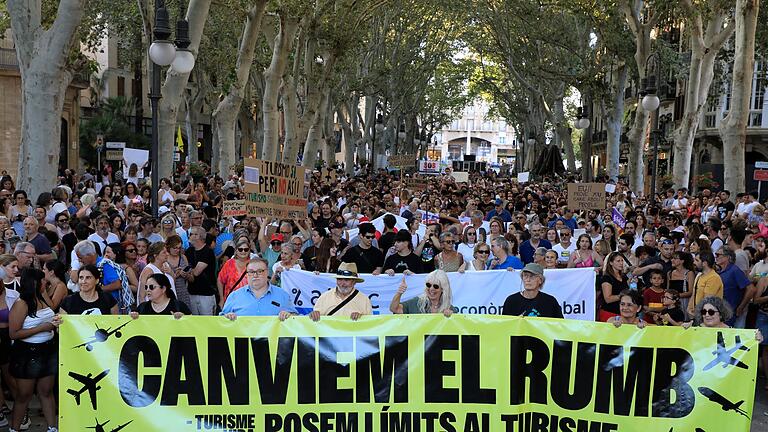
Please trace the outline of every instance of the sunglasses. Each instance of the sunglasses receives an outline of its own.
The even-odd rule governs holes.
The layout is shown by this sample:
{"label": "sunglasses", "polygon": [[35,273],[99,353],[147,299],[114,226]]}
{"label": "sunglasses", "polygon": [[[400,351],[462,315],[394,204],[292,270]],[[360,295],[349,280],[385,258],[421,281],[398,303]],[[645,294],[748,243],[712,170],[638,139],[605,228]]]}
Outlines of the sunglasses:
{"label": "sunglasses", "polygon": [[489,254],[490,252],[490,250],[478,250],[477,254]]}
{"label": "sunglasses", "polygon": [[715,309],[701,309],[701,315],[704,316],[706,315],[713,316],[717,313],[719,313],[719,311]]}
{"label": "sunglasses", "polygon": [[365,235],[364,237],[367,239],[374,239],[375,237],[375,235]]}
{"label": "sunglasses", "polygon": [[272,244],[271,245],[275,246],[276,245],[280,245],[283,243],[279,241],[274,241],[270,243]]}
{"label": "sunglasses", "polygon": [[441,287],[437,284],[433,284],[428,282],[424,285],[428,288],[433,288],[437,290],[441,289],[439,288]]}
{"label": "sunglasses", "polygon": [[126,249],[125,252],[128,253],[134,253],[138,251],[134,248],[130,248],[132,249]]}
{"label": "sunglasses", "polygon": [[237,248],[237,251],[242,252],[250,252],[250,248]]}
{"label": "sunglasses", "polygon": [[64,219],[59,219],[58,222],[60,223],[64,223],[68,222],[68,219],[62,218]]}
{"label": "sunglasses", "polygon": [[444,240],[443,243],[448,244],[454,244],[454,241],[452,240]]}
{"label": "sunglasses", "polygon": [[465,235],[469,236],[473,236],[477,234],[474,232],[469,232]]}
{"label": "sunglasses", "polygon": [[160,288],[160,285],[150,284],[149,284],[145,286],[147,290],[152,291],[155,289]]}

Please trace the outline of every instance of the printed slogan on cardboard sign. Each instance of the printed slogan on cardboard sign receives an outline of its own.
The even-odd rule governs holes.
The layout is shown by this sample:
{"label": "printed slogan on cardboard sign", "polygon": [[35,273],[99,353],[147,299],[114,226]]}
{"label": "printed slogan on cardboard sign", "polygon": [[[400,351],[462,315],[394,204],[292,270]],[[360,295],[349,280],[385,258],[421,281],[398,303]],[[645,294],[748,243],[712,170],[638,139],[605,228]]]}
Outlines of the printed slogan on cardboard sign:
{"label": "printed slogan on cardboard sign", "polygon": [[280,219],[307,219],[307,187],[309,183],[306,178],[307,172],[303,167],[276,162],[252,159],[245,159],[244,168],[246,200],[245,199],[246,213],[250,216],[265,216]]}
{"label": "printed slogan on cardboard sign", "polygon": [[[65,431],[94,429],[94,422],[109,420],[111,427],[130,423],[130,430],[142,431],[381,432],[525,432],[694,431],[716,432],[748,430],[753,407],[758,348],[752,330],[663,327],[639,329],[632,325],[615,328],[610,324],[543,319],[456,314],[450,318],[434,315],[367,316],[356,322],[344,317],[324,317],[318,322],[298,316],[281,323],[276,317],[240,317],[234,322],[221,317],[143,316],[136,320],[115,316],[67,316],[60,329],[60,428]],[[107,337],[93,337],[102,330]]]}

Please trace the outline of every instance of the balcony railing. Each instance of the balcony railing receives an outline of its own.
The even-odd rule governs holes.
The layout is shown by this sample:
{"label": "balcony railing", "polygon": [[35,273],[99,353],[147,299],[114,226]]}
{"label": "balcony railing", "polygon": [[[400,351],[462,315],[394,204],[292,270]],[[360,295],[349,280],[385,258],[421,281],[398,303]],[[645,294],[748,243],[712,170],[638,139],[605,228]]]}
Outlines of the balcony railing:
{"label": "balcony railing", "polygon": [[19,67],[18,59],[16,55],[15,49],[9,48],[0,48],[0,69],[18,69]]}

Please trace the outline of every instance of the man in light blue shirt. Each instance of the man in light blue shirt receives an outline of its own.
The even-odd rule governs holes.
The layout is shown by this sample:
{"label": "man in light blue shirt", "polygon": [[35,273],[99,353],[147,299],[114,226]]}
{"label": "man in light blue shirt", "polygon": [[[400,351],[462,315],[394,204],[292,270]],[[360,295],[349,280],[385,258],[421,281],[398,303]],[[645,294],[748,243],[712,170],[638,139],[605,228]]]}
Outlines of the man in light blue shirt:
{"label": "man in light blue shirt", "polygon": [[231,320],[235,320],[239,316],[278,316],[282,322],[292,315],[296,315],[297,311],[289,294],[279,287],[269,284],[267,261],[261,258],[255,258],[250,260],[246,267],[246,273],[248,285],[234,291],[228,296],[220,314]]}

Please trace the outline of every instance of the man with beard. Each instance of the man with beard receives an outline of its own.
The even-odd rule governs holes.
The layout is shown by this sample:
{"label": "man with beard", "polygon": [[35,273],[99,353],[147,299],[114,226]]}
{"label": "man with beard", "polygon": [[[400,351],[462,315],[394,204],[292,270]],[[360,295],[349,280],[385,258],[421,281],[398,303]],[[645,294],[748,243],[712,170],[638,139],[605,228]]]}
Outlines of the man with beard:
{"label": "man with beard", "polygon": [[323,293],[317,300],[315,304],[314,309],[309,316],[314,321],[319,321],[321,316],[348,316],[353,320],[357,320],[363,315],[372,315],[372,305],[369,298],[355,288],[355,283],[362,283],[364,279],[358,278],[357,267],[355,263],[341,263],[335,277],[337,281],[336,287]]}
{"label": "man with beard", "polygon": [[624,259],[625,263],[624,270],[625,274],[631,273],[637,265],[637,259],[632,252],[632,250],[635,240],[634,234],[626,233],[626,232],[620,236],[617,243],[617,249],[618,251]]}
{"label": "man with beard", "polygon": [[105,214],[98,216],[95,222],[96,226],[96,231],[87,238],[87,240],[96,243],[99,247],[100,253],[103,254],[108,244],[115,243],[119,243],[120,241],[119,237],[110,231],[110,222],[109,217]]}
{"label": "man with beard", "polygon": [[661,253],[657,256],[653,256],[644,261],[633,272],[634,276],[639,276],[642,288],[650,286],[650,278],[648,274],[649,270],[654,269],[662,271],[664,274],[668,274],[672,269],[671,258],[674,252],[674,243],[671,239],[663,238],[661,241]]}
{"label": "man with beard", "polygon": [[715,296],[723,299],[723,283],[721,277],[714,269],[715,263],[715,256],[711,253],[694,254],[694,264],[697,270],[701,272],[695,280],[691,299],[688,306],[688,312],[690,316],[695,315],[695,311],[701,300],[709,296]]}

